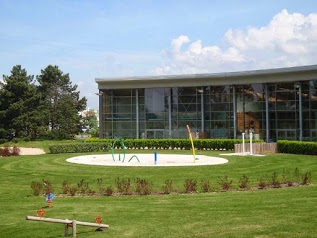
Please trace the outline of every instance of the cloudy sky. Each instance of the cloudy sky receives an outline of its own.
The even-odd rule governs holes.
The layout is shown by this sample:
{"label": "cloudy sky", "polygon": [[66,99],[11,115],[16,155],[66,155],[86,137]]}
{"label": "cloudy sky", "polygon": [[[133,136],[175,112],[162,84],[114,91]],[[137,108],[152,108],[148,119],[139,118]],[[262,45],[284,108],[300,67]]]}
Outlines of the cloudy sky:
{"label": "cloudy sky", "polygon": [[0,81],[3,75],[9,75],[13,66],[20,65],[27,70],[30,75],[38,75],[48,64],[57,65],[65,73],[69,73],[73,84],[77,84],[81,95],[88,99],[88,107],[98,109],[98,97],[94,94],[98,91],[95,77],[113,77],[167,74],[210,73],[284,67],[317,64],[317,4],[315,0],[268,0],[264,1],[244,0],[96,0],[0,0]]}

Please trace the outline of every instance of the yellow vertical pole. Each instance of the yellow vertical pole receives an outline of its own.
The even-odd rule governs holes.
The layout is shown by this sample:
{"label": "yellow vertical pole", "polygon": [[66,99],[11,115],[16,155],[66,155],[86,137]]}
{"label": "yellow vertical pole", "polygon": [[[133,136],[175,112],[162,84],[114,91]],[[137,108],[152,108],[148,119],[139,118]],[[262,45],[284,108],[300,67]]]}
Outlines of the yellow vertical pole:
{"label": "yellow vertical pole", "polygon": [[187,126],[186,125],[189,136],[191,142],[192,148],[194,159],[194,164],[196,160],[195,150],[193,141],[190,129],[188,125]]}

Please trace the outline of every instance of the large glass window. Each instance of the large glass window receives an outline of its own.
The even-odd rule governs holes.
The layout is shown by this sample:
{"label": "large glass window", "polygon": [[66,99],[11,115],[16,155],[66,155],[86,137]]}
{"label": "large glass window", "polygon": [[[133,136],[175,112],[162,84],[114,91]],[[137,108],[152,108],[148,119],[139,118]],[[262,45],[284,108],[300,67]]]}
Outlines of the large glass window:
{"label": "large glass window", "polygon": [[204,107],[205,113],[205,129],[209,138],[233,138],[233,112],[232,91],[232,87],[228,86],[211,86],[204,89],[204,99],[205,103]]}
{"label": "large glass window", "polygon": [[172,125],[172,137],[179,138],[184,138],[188,137],[186,126],[189,125],[192,132],[196,132],[201,131],[201,93],[197,90],[201,90],[196,87],[182,87],[178,88],[171,88],[171,101],[172,107],[171,109],[172,113],[171,117]]}
{"label": "large glass window", "polygon": [[168,131],[169,127],[168,122],[168,98],[170,94],[170,89],[166,88],[153,88],[151,89],[144,89],[144,103],[140,112],[141,116],[140,119],[140,123],[144,125],[140,128],[142,128],[141,137],[148,138],[163,138],[168,137]]}
{"label": "large glass window", "polygon": [[269,84],[269,105],[270,110],[269,114],[270,124],[271,133],[270,134],[273,140],[284,139],[294,139],[298,138],[297,131],[299,127],[299,122],[298,111],[299,105],[298,88],[294,87],[297,86],[292,82],[288,83]]}
{"label": "large glass window", "polygon": [[135,101],[135,90],[127,89],[121,89],[119,90],[109,90],[105,91],[105,97],[104,111],[103,109],[105,124],[104,122],[105,137],[110,138],[122,137],[123,138],[135,138],[136,124],[135,120],[136,116]]}
{"label": "large glass window", "polygon": [[265,100],[263,88],[263,84],[251,84],[249,85],[243,85],[235,86],[236,90],[236,102],[237,108],[236,106],[237,114],[237,137],[239,138],[241,137],[241,133],[245,133],[247,138],[250,132],[252,132],[255,139],[265,139],[265,131],[266,127],[265,120]]}
{"label": "large glass window", "polygon": [[[135,89],[125,89],[103,90],[102,98],[102,136],[108,138],[120,137],[125,138],[188,138],[186,126],[190,126],[192,132],[197,133],[205,138],[233,138],[235,133],[239,139],[243,133],[253,132],[256,139],[266,139],[266,126],[268,122],[270,140],[287,139],[299,139],[317,141],[317,80],[299,82],[277,83],[267,83],[268,97],[268,121],[266,122],[266,95],[263,84],[257,84],[226,86],[185,87],[165,88]],[[232,95],[235,89],[235,99]],[[234,132],[234,123],[237,127]]]}

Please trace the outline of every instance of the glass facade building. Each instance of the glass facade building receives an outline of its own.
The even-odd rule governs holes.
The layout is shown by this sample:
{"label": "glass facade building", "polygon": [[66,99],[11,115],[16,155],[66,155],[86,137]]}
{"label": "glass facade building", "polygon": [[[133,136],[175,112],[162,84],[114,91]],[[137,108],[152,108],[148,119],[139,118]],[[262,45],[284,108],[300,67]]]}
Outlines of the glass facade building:
{"label": "glass facade building", "polygon": [[298,67],[229,73],[142,77],[120,78],[104,78],[96,79],[99,91],[99,106],[100,138],[188,138],[186,125],[190,126],[192,132],[196,132],[197,136],[201,138],[241,138],[241,134],[253,132],[256,139],[262,139],[268,142],[283,139],[310,141],[317,141],[317,65]]}

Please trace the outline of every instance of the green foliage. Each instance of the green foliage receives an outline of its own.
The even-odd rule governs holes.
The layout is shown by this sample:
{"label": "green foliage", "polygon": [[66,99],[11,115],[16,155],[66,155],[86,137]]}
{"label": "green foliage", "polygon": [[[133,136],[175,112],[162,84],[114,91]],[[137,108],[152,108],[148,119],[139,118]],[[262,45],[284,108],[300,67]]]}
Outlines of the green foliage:
{"label": "green foliage", "polygon": [[132,193],[132,183],[130,178],[126,179],[120,179],[119,177],[117,178],[116,178],[115,182],[118,193],[120,193],[124,195],[131,195]]}
{"label": "green foliage", "polygon": [[[124,143],[127,148],[134,148],[143,149],[147,147],[149,149],[182,149],[191,150],[191,143],[189,139],[124,139]],[[234,150],[234,144],[242,143],[242,140],[236,139],[199,139],[194,141],[194,147],[199,150],[207,149],[210,150]],[[89,138],[84,141],[87,142],[100,142],[100,141],[109,143],[112,145],[115,139],[107,139]],[[120,148],[122,147],[120,142],[121,141],[117,140],[115,146],[115,147]],[[261,140],[254,140],[254,143],[259,142],[264,142]],[[246,143],[248,142],[246,139]]]}
{"label": "green foliage", "polygon": [[196,193],[197,191],[197,181],[193,179],[186,179],[184,185],[184,192],[187,193]]}
{"label": "green foliage", "polygon": [[209,180],[202,180],[201,183],[201,192],[207,193],[211,191],[211,185]]}
{"label": "green foliage", "polygon": [[281,187],[281,183],[278,177],[278,173],[275,171],[274,171],[271,176],[271,186],[274,188],[279,188]]}
{"label": "green foliage", "polygon": [[239,187],[242,189],[248,189],[250,186],[250,181],[248,176],[244,174],[240,179],[239,183]]}
{"label": "green foliage", "polygon": [[13,67],[9,76],[3,76],[3,83],[0,82],[0,138],[10,140],[16,139],[33,140],[41,138],[58,139],[66,139],[73,138],[80,130],[80,117],[78,113],[86,107],[86,98],[80,98],[77,90],[77,85],[72,85],[68,74],[64,74],[57,66],[49,66],[45,69],[41,71],[41,75],[36,77],[39,85],[35,85],[34,76],[28,75],[26,70],[19,65]]}
{"label": "green foliage", "polygon": [[171,180],[167,180],[164,182],[163,189],[163,193],[165,194],[169,194],[173,192],[173,184]]}
{"label": "green foliage", "polygon": [[306,142],[294,141],[280,140],[276,143],[278,143],[278,152],[280,153],[299,154],[313,155],[317,155],[317,142]]}
{"label": "green foliage", "polygon": [[42,182],[34,181],[31,182],[31,187],[33,195],[35,196],[39,196],[42,192],[43,186]]}
{"label": "green foliage", "polygon": [[101,142],[97,143],[79,143],[69,144],[53,145],[49,146],[50,153],[54,154],[71,153],[77,153],[96,152],[106,152],[110,150],[110,144],[108,143]]}
{"label": "green foliage", "polygon": [[91,109],[87,111],[84,111],[84,113],[82,113],[81,118],[82,127],[86,127],[88,129],[84,132],[86,133],[95,135],[98,129],[98,124],[96,112],[92,109]]}
{"label": "green foliage", "polygon": [[53,139],[70,139],[80,132],[80,117],[79,112],[83,110],[86,106],[86,98],[80,99],[78,90],[77,92],[77,85],[72,85],[68,74],[64,74],[57,66],[48,65],[44,70],[41,70],[41,75],[37,76],[37,79],[39,83],[39,90],[42,96],[41,100],[45,103],[45,108],[46,122],[49,129],[47,136]]}
{"label": "green foliage", "polygon": [[224,175],[226,176],[220,177],[219,176],[219,180],[218,183],[223,191],[228,191],[232,186],[233,180],[228,180],[228,176]]}
{"label": "green foliage", "polygon": [[150,195],[152,191],[151,181],[150,183],[148,180],[139,178],[136,178],[135,182],[136,184],[136,193],[140,195]]}
{"label": "green foliage", "polygon": [[0,92],[0,125],[2,138],[12,139],[13,137],[20,138],[28,138],[33,139],[38,137],[38,135],[44,124],[44,118],[43,105],[40,99],[41,96],[37,89],[37,86],[34,84],[33,77],[28,75],[26,70],[19,65],[13,67],[10,76],[3,76],[4,83],[1,83]]}

